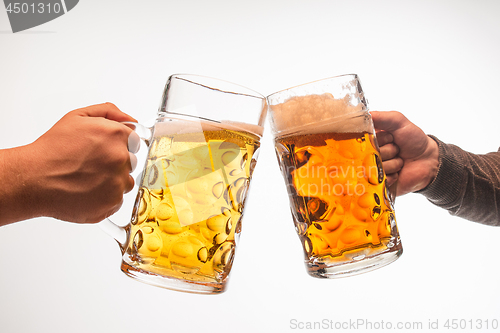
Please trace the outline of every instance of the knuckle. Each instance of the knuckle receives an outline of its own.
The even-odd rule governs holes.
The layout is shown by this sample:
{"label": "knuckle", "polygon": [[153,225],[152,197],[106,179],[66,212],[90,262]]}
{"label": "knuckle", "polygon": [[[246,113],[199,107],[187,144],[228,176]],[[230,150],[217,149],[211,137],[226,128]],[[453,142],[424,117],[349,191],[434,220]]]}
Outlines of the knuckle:
{"label": "knuckle", "polygon": [[127,180],[125,189],[124,193],[128,193],[131,192],[135,185],[135,182],[132,176],[128,175],[128,179]]}
{"label": "knuckle", "polygon": [[109,163],[115,167],[115,168],[112,173],[116,173],[116,168],[122,170],[120,169],[126,170],[130,169],[130,156],[128,151],[126,148],[122,147],[122,148],[113,150],[109,153],[108,158]]}
{"label": "knuckle", "polygon": [[119,187],[115,187],[115,189],[108,197],[107,203],[106,206],[106,211],[114,210],[114,209],[118,210],[121,206],[123,202],[123,192],[120,191]]}
{"label": "knuckle", "polygon": [[395,145],[397,144],[391,143],[389,145],[388,143],[388,148],[393,156],[396,156],[399,152],[399,146]]}
{"label": "knuckle", "polygon": [[110,134],[111,135],[121,137],[125,136],[128,140],[128,136],[129,134],[127,130],[129,128],[125,126],[121,126],[123,125],[119,123],[114,121],[107,121],[108,126],[108,130]]}
{"label": "knuckle", "polygon": [[117,109],[117,106],[113,103],[109,102],[105,102],[104,104],[103,102],[103,106],[114,109]]}

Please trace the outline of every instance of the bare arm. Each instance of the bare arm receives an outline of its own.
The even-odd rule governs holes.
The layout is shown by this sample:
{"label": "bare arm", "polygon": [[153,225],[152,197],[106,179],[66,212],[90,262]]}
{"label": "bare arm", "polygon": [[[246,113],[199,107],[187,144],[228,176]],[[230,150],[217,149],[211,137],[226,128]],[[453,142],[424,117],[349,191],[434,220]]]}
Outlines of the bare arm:
{"label": "bare arm", "polygon": [[48,131],[33,143],[25,146],[10,149],[0,150],[0,220],[0,226],[35,217],[46,216],[72,222],[87,223],[98,222],[115,212],[121,206],[122,196],[133,188],[134,181],[129,174],[131,167],[127,144],[131,130],[119,121],[136,121],[121,111],[111,103],[106,103],[75,110],[67,114]]}

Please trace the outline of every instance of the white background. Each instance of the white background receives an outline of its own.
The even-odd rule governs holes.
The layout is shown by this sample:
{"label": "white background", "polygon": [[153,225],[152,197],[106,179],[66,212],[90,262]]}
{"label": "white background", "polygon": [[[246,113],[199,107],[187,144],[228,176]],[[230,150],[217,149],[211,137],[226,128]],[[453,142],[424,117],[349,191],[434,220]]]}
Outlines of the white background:
{"label": "white background", "polygon": [[[112,1],[82,0],[74,9],[58,19],[24,32],[12,34],[5,10],[0,7],[0,149],[32,143],[70,109],[110,101],[142,122],[154,117],[167,76],[176,72],[212,76],[245,85],[265,95],[298,84],[345,73],[359,73],[371,110],[399,110],[427,132],[477,154],[499,149],[500,2],[496,1],[218,1]],[[333,280],[311,279],[304,270],[302,249],[293,227],[286,192],[275,158],[270,133],[266,131],[246,210],[241,239],[227,292],[216,296],[187,294],[154,287],[132,280],[119,271],[120,251],[115,242],[94,225],[78,225],[41,217],[0,228],[0,332],[198,332],[283,332],[308,331],[295,329],[291,322],[331,321],[345,324],[360,319],[377,324],[421,322],[425,332],[430,321],[438,320],[441,328],[447,319],[482,320],[483,328],[494,319],[500,321],[500,279],[498,249],[500,230],[450,216],[415,193],[396,199],[397,218],[404,249],[401,259],[377,271],[349,278]],[[352,332],[365,331],[362,325]]]}

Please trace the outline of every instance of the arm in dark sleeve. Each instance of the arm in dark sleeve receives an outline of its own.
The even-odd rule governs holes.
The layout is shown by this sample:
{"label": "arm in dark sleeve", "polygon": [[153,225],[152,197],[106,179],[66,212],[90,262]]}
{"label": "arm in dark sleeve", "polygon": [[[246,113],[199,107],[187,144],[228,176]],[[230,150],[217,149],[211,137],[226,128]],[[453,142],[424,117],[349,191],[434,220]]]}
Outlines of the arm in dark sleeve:
{"label": "arm in dark sleeve", "polygon": [[439,145],[439,168],[437,176],[431,184],[424,189],[418,192],[422,194],[432,203],[447,210],[453,215],[484,224],[500,226],[500,151],[481,155],[469,153],[454,145],[446,144],[431,136]]}

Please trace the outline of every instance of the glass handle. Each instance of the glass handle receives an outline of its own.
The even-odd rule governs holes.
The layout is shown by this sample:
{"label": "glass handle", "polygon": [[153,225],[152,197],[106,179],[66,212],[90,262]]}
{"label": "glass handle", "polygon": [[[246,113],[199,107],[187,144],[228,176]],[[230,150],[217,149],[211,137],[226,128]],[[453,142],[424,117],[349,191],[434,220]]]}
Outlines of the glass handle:
{"label": "glass handle", "polygon": [[[128,193],[124,195],[122,207],[115,213],[98,224],[99,227],[107,234],[116,240],[123,254],[124,253],[128,239],[128,227],[130,220],[137,193],[138,183],[141,179],[143,171],[143,166],[146,160],[147,155],[147,151],[141,150],[140,147],[136,148],[130,146],[140,146],[140,143],[135,142],[130,135],[128,144],[129,146],[129,150],[137,152],[137,168],[131,174],[135,181],[134,189]],[[149,148],[153,132],[153,127],[147,127],[135,122],[122,122],[126,125],[133,129],[143,143]],[[113,221],[120,221],[123,223],[116,223]],[[123,226],[124,222],[127,225]]]}
{"label": "glass handle", "polygon": [[153,127],[147,127],[135,122],[121,122],[124,124],[128,126],[136,132],[139,136],[142,141],[149,147],[153,132]]}
{"label": "glass handle", "polygon": [[122,253],[122,255],[125,251],[127,240],[127,232],[126,227],[119,226],[113,222],[108,218],[105,219],[98,224],[101,229],[102,230],[107,234],[116,240],[118,244],[120,247]]}
{"label": "glass handle", "polygon": [[390,200],[393,206],[394,206],[397,194],[398,181],[395,182],[395,183],[388,187],[387,192],[388,190],[389,198]]}

